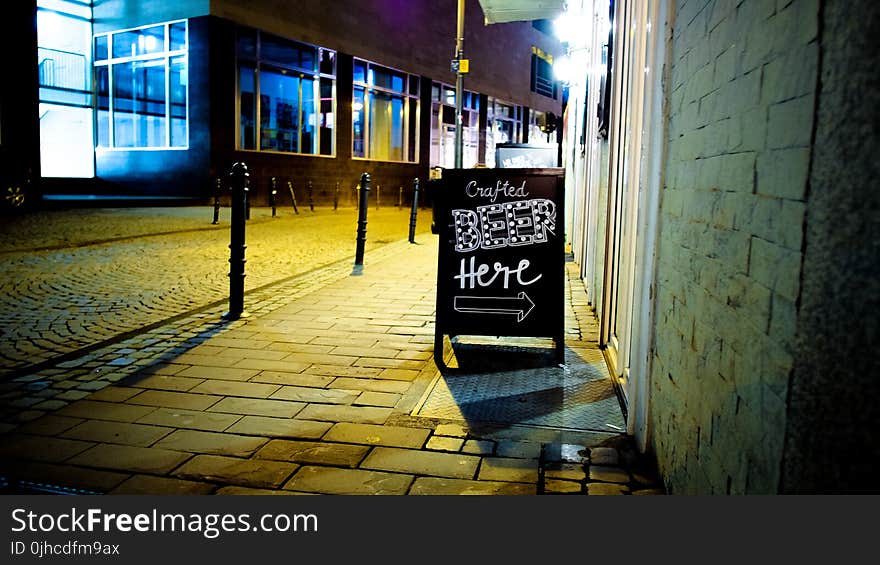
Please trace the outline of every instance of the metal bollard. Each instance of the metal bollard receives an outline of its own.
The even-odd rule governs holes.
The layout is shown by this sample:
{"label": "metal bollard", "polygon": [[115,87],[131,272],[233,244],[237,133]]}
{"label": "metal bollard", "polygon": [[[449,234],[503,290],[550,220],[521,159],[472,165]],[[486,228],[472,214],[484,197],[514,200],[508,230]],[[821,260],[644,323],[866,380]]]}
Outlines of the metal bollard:
{"label": "metal bollard", "polygon": [[222,187],[222,183],[221,178],[218,177],[216,180],[216,184],[214,197],[214,201],[213,205],[214,207],[212,224],[215,225],[219,223],[220,203],[220,192]]}
{"label": "metal bollard", "polygon": [[417,220],[419,189],[419,179],[415,177],[413,184],[413,199],[410,218],[409,231],[409,242],[412,244],[416,243],[415,238],[415,233]]}
{"label": "metal bollard", "polygon": [[361,185],[358,183],[355,188],[355,202],[356,210],[360,210],[360,197]]}
{"label": "metal bollard", "polygon": [[244,299],[245,257],[245,226],[249,175],[246,164],[242,162],[237,162],[233,165],[230,175],[230,186],[232,194],[230,242],[230,269],[229,274],[230,284],[229,309],[222,317],[229,320],[235,320],[245,315],[243,303]]}
{"label": "metal bollard", "polygon": [[334,199],[334,211],[338,210],[339,194],[339,183],[338,180],[335,184]]}
{"label": "metal bollard", "polygon": [[367,214],[367,202],[370,188],[369,187],[370,177],[368,173],[363,173],[361,179],[360,185],[361,189],[360,194],[356,253],[354,270],[353,274],[360,274],[363,269],[363,261],[366,238]]}
{"label": "metal bollard", "polygon": [[292,201],[293,211],[294,209],[295,214],[299,215],[295,194],[294,189],[291,181],[289,179],[287,183],[288,186]]}
{"label": "metal bollard", "polygon": [[314,204],[313,191],[312,182],[310,179],[307,184],[307,193],[310,211],[314,212]]}
{"label": "metal bollard", "polygon": [[251,208],[249,191],[245,191],[245,220],[250,220],[251,216]]}
{"label": "metal bollard", "polygon": [[276,183],[276,177],[271,177],[270,205],[272,210],[272,217],[276,217],[276,198],[277,194]]}
{"label": "metal bollard", "polygon": [[401,185],[399,188],[399,195],[397,207],[400,208],[403,206],[403,188]]}

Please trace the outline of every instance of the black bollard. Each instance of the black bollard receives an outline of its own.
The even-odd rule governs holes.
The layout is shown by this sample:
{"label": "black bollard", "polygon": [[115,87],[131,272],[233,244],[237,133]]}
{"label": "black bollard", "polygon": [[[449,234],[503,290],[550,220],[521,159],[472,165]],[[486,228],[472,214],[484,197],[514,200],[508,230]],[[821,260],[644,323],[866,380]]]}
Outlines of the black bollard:
{"label": "black bollard", "polygon": [[292,201],[292,204],[295,214],[299,215],[295,194],[294,189],[291,181],[287,180],[289,181],[287,182]]}
{"label": "black bollard", "polygon": [[377,185],[376,198],[376,209],[378,210],[380,206],[381,185]]}
{"label": "black bollard", "polygon": [[419,189],[419,179],[415,177],[413,184],[413,199],[410,218],[409,233],[409,242],[412,244],[416,243],[415,240],[415,233],[417,220]]}
{"label": "black bollard", "polygon": [[313,191],[312,182],[310,179],[307,184],[307,193],[310,211],[314,212],[314,204]]}
{"label": "black bollard", "polygon": [[272,217],[276,217],[276,197],[277,193],[276,186],[276,177],[271,177],[270,205],[272,210]]}
{"label": "black bollard", "polygon": [[245,220],[250,220],[251,216],[251,206],[250,202],[249,191],[245,191]]}
{"label": "black bollard", "polygon": [[230,284],[229,309],[222,317],[229,320],[235,320],[246,315],[244,309],[245,249],[245,226],[249,175],[246,164],[242,162],[237,162],[233,165],[230,175],[230,186],[232,193],[230,243],[230,269],[229,274]]}
{"label": "black bollard", "polygon": [[338,180],[335,184],[334,199],[334,211],[338,210],[339,194],[339,183]]}
{"label": "black bollard", "polygon": [[360,197],[361,185],[357,184],[355,188],[355,205],[357,210],[361,209],[360,208]]}
{"label": "black bollard", "polygon": [[363,265],[364,251],[366,239],[367,213],[367,202],[370,188],[369,187],[370,177],[368,173],[363,173],[359,187],[361,188],[360,193],[357,238],[355,265],[353,274],[360,274],[363,269]]}
{"label": "black bollard", "polygon": [[401,208],[403,204],[403,188],[401,185],[399,188],[399,195],[397,207]]}
{"label": "black bollard", "polygon": [[220,192],[222,188],[222,180],[218,177],[216,180],[216,184],[214,198],[214,204],[213,219],[212,224],[215,225],[219,223],[220,203]]}

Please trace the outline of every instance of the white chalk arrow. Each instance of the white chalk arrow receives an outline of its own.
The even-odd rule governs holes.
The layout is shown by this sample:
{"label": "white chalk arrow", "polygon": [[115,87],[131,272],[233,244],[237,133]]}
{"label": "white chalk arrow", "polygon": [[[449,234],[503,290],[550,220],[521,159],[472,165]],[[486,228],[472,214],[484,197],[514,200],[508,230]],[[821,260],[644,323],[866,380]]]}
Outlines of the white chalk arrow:
{"label": "white chalk arrow", "polygon": [[517,322],[521,322],[532,310],[535,305],[525,292],[521,292],[515,297],[494,297],[472,296],[455,296],[453,305],[455,310],[459,312],[490,314],[515,314],[517,317]]}

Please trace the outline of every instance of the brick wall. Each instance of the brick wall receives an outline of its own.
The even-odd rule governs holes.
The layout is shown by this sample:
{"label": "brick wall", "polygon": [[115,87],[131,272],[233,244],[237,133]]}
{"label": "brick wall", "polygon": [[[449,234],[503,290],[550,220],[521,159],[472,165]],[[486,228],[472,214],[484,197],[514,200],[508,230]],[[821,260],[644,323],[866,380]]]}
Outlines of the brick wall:
{"label": "brick wall", "polygon": [[791,369],[801,275],[802,245],[818,63],[818,0],[683,0],[676,2],[670,64],[668,153],[662,201],[657,280],[657,319],[653,365],[651,415],[652,439],[661,469],[671,492],[755,493],[777,491],[785,430],[787,386]]}

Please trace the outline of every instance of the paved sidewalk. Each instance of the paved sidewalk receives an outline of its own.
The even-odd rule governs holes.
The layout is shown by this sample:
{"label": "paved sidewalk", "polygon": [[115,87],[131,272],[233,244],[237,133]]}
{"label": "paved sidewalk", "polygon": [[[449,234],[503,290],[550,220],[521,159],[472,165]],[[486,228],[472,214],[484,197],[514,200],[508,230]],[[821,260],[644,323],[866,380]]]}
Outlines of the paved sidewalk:
{"label": "paved sidewalk", "polygon": [[[103,493],[213,494],[575,494],[653,494],[661,492],[649,461],[637,455],[626,437],[618,433],[446,420],[412,415],[438,373],[432,359],[437,242],[431,238],[425,245],[391,244],[368,253],[363,276],[350,276],[351,264],[346,261],[246,296],[249,318],[226,324],[218,319],[222,309],[208,310],[57,366],[2,384],[7,397],[39,399],[42,391],[55,390],[52,400],[5,405],[0,439],[0,474],[9,478],[11,491],[38,490],[40,483]],[[575,298],[567,304],[567,365],[602,362],[595,345],[595,327],[585,305]],[[65,388],[77,394],[60,399],[57,390]],[[95,392],[81,391],[84,383]]]}
{"label": "paved sidewalk", "polygon": [[[0,361],[0,379],[34,370],[33,365],[61,361],[95,346],[225,299],[228,295],[229,211],[224,208],[219,225],[212,227],[210,207],[161,209],[149,208],[46,211],[9,219],[0,231]],[[313,213],[306,208],[297,216],[289,208],[278,211],[278,217],[272,218],[270,208],[254,208],[247,229],[247,290],[257,288],[354,255],[358,213],[352,208],[317,207]],[[410,209],[386,207],[370,210],[367,250],[408,236]],[[418,238],[428,231],[430,210],[422,210]]]}

